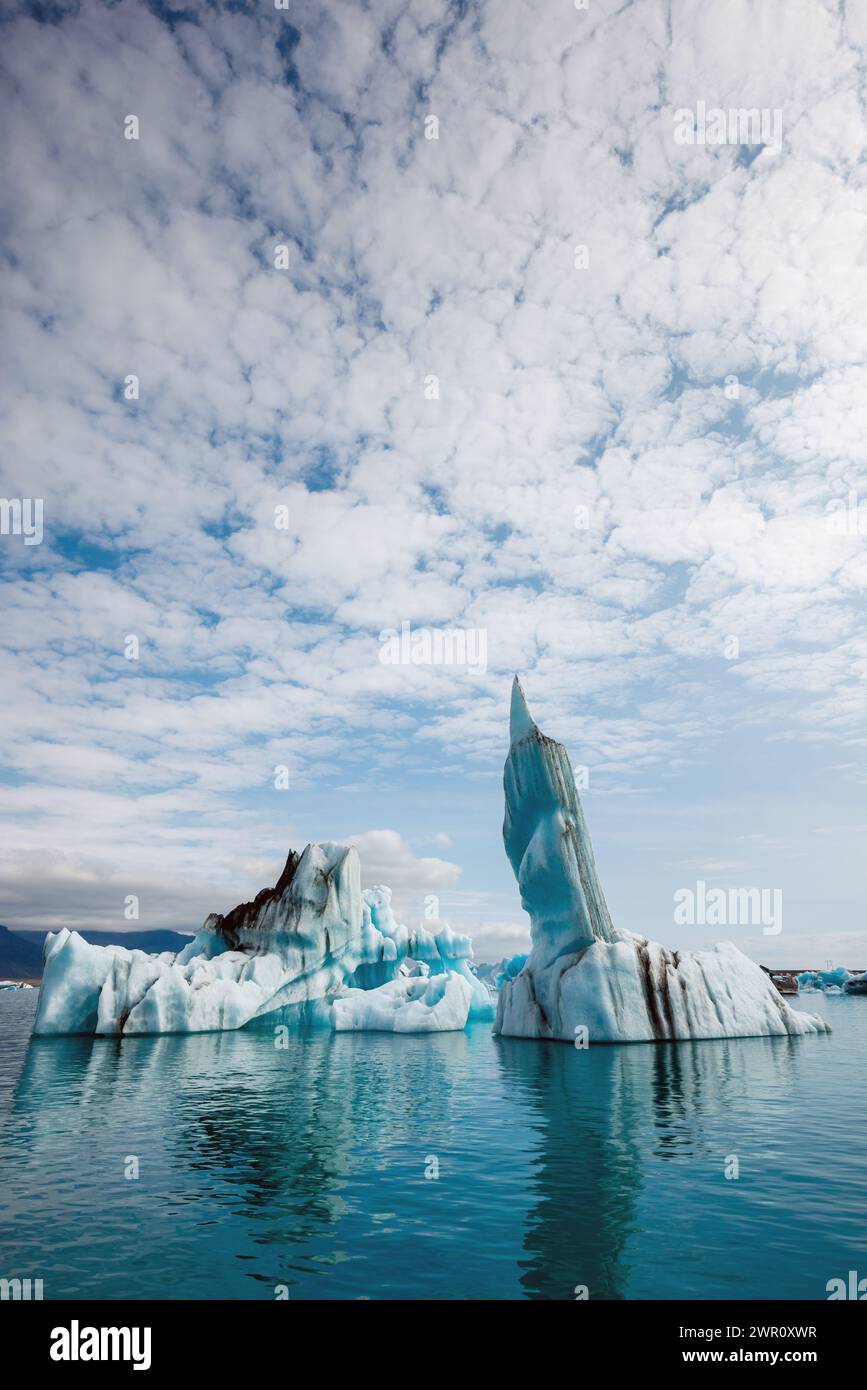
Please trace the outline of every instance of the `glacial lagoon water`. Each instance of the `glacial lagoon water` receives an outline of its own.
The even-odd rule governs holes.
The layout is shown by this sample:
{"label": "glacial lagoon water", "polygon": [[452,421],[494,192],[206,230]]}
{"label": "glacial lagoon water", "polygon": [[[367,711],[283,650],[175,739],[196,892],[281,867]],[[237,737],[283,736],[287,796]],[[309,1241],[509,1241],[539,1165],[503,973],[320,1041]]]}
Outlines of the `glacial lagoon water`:
{"label": "glacial lagoon water", "polygon": [[[595,1298],[825,1298],[828,1279],[867,1272],[867,1066],[867,998],[805,995],[800,1006],[825,1014],[835,1030],[830,1036],[601,1047],[582,1052],[566,1044],[494,1039],[488,1024],[437,1036],[297,1034],[276,1048],[273,1018],[242,1032],[179,1037],[29,1040],[36,991],[0,994],[0,1276],[43,1278],[45,1298],[271,1298],[282,1284],[292,1298],[573,1299],[580,1284]],[[124,1177],[131,1156],[138,1158],[139,1178]]]}

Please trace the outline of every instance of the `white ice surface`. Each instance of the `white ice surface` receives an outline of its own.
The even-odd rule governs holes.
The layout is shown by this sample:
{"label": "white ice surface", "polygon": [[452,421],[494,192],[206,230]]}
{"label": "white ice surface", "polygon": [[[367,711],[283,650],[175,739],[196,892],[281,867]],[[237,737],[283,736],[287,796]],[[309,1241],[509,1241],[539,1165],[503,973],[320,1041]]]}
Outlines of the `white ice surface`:
{"label": "white ice surface", "polygon": [[336,997],[331,1004],[332,1027],[337,1032],[364,1030],[415,1033],[463,1030],[467,1024],[472,998],[471,987],[461,974],[455,973],[442,973],[432,976],[401,977],[372,990],[351,989]]}
{"label": "white ice surface", "polygon": [[614,942],[597,942],[576,955],[566,957],[536,972],[526,967],[512,982],[504,981],[499,996],[496,1029],[504,1035],[574,1040],[577,1027],[587,1027],[590,1042],[607,1042],[817,1033],[827,1031],[820,1018],[792,1009],[761,968],[731,943],[722,943],[705,951],[674,953],[656,943],[619,931]]}
{"label": "white ice surface", "polygon": [[285,967],[277,955],[250,955],[228,951],[209,958],[204,952],[181,964],[169,953],[153,955],[116,946],[93,946],[66,929],[48,938],[34,1032],[41,1035],[79,1033],[111,1034],[182,1033],[238,1028],[269,1007],[278,1007],[275,1001],[287,979]]}

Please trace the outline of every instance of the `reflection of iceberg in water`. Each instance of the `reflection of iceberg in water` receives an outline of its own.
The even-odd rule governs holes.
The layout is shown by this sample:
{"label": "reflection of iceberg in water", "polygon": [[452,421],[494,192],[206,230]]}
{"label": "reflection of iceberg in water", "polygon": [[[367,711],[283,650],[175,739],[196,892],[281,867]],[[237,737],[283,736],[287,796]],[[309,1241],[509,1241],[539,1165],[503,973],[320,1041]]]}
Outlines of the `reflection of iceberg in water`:
{"label": "reflection of iceberg in water", "polygon": [[[492,1037],[485,1025],[430,1037],[287,1031],[285,1049],[275,1046],[280,1015],[245,1030],[183,1037],[34,1039],[2,1126],[0,1193],[14,1191],[14,1206],[0,1202],[0,1248],[14,1257],[6,1277],[45,1276],[47,1297],[272,1299],[284,1283],[293,1298],[535,1298],[572,1301],[576,1285],[587,1285],[591,1298],[824,1297],[815,1270],[849,1268],[858,1225],[833,1216],[856,1208],[863,1185],[863,1145],[839,1099],[856,1083],[859,1054],[853,1051],[840,1082],[826,1069],[824,1040],[777,1038],[587,1049]],[[818,1127],[836,1157],[819,1185],[808,1135]],[[740,1182],[726,1181],[725,1160],[734,1152],[743,1164]],[[141,1164],[137,1182],[123,1178],[130,1155]],[[439,1181],[426,1180],[430,1155],[440,1161]]]}
{"label": "reflection of iceberg in water", "polygon": [[[528,1298],[574,1300],[577,1286],[586,1286],[590,1299],[742,1296],[742,1258],[736,1246],[731,1247],[729,1272],[723,1255],[709,1270],[704,1245],[694,1240],[684,1241],[671,1261],[671,1215],[678,1203],[677,1186],[686,1173],[694,1180],[700,1170],[719,1192],[725,1187],[724,1166],[727,1150],[718,1137],[721,1119],[731,1115],[730,1145],[738,1148],[744,1133],[739,1118],[748,1097],[788,1093],[800,1058],[798,1044],[789,1037],[749,1040],[687,1041],[656,1049],[629,1047],[580,1050],[560,1047],[532,1047],[522,1040],[499,1039],[497,1048],[506,1090],[535,1113],[538,1144],[532,1176],[532,1207],[525,1226],[521,1284]],[[660,1227],[651,1247],[660,1253],[653,1265],[629,1252],[648,1248],[648,1222]]]}
{"label": "reflection of iceberg in water", "polygon": [[599,1095],[599,1106],[587,1117],[587,1072],[574,1049],[529,1046],[524,1042],[503,1038],[497,1047],[508,1088],[538,1114],[538,1148],[531,1181],[533,1208],[525,1229],[521,1284],[527,1297],[560,1300],[574,1299],[576,1286],[586,1286],[591,1299],[621,1298],[628,1278],[622,1255],[632,1217],[629,1196],[639,1181],[640,1159],[629,1132],[629,1105],[618,1092],[620,1050],[595,1050],[591,1067],[594,1086]]}
{"label": "reflection of iceberg in water", "polygon": [[[289,1032],[285,1049],[275,1045],[280,1013],[243,1031],[177,1037],[32,1039],[7,1122],[18,1129],[12,1145],[21,1186],[19,1244],[48,1274],[46,1297],[273,1298],[278,1285],[304,1286],[306,1297],[361,1297],[370,1286],[384,1297],[402,1296],[406,1283],[390,1285],[387,1264],[369,1270],[371,1208],[382,1219],[394,1215],[394,1191],[413,1209],[447,1201],[448,1188],[424,1182],[424,1160],[432,1133],[443,1157],[442,1132],[461,1128],[452,1114],[454,1088],[468,1095],[467,1035],[461,1031],[396,1041],[386,1035],[344,1036],[321,1031]],[[396,1153],[410,1176],[397,1182],[385,1170]],[[124,1165],[131,1154],[140,1161],[140,1180],[125,1181]],[[96,1193],[104,1209],[94,1234],[94,1202]],[[443,1267],[440,1284],[446,1289],[453,1270]],[[45,1221],[47,1211],[63,1215],[52,1224]],[[398,1216],[406,1226],[410,1209]]]}
{"label": "reflection of iceberg in water", "polygon": [[[258,1021],[240,1037],[253,1044],[258,1067],[263,1068],[265,1052],[271,1059],[253,1097],[245,1086],[229,1086],[215,1106],[213,1095],[172,1120],[172,1133],[178,1159],[207,1177],[215,1171],[242,1174],[236,1198],[249,1215],[268,1214],[260,1240],[275,1247],[277,1282],[291,1283],[292,1252],[349,1215],[354,1204],[346,1189],[363,1179],[377,1185],[375,1153],[412,1145],[419,1153],[418,1172],[422,1174],[422,1135],[431,1128],[430,1109],[449,1114],[452,1067],[460,1071],[467,1044],[464,1032],[434,1034],[405,1040],[402,1068],[394,1069],[394,1045],[386,1035],[358,1039],[315,1032],[299,1035],[290,1030],[285,1051],[274,1045],[281,1014]],[[354,1258],[334,1228],[332,1247],[314,1257],[322,1266]]]}

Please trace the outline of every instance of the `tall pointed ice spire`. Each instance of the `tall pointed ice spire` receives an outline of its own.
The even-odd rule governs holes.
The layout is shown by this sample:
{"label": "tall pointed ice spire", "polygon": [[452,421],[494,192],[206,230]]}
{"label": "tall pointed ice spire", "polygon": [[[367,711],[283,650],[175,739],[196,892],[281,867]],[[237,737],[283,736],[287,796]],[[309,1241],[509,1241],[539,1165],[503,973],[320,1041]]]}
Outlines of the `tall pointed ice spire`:
{"label": "tall pointed ice spire", "polygon": [[514,744],[535,731],[536,726],[530,714],[519,678],[516,673],[513,682],[511,696],[510,721],[510,743]]}
{"label": "tall pointed ice spire", "polygon": [[543,735],[531,717],[520,682],[516,676],[512,685],[510,719],[510,748],[504,770],[505,813],[503,831],[505,849],[518,881],[522,903],[531,918],[535,960],[555,960],[567,952],[584,949],[595,940],[611,941],[615,933],[598,878],[589,836],[576,786],[575,777],[564,746]]}

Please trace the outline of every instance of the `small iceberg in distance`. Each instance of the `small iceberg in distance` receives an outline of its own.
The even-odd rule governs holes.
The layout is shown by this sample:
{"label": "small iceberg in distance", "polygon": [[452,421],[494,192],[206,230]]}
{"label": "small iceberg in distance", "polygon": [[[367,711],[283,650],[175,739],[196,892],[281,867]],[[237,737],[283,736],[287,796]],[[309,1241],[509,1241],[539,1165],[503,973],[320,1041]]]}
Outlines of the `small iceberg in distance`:
{"label": "small iceberg in distance", "polygon": [[648,938],[614,928],[599,880],[572,767],[564,746],[542,734],[532,719],[517,675],[512,688],[509,750],[504,769],[505,814],[503,830],[505,849],[517,880],[523,906],[531,920],[532,949],[522,969],[511,980],[506,972],[500,983],[495,1031],[504,1036],[574,1041],[577,1029],[586,1028],[589,1042],[628,1042],[830,1032],[822,1018],[792,1009],[759,966],[730,942],[696,952],[671,951]]}
{"label": "small iceberg in distance", "polygon": [[867,975],[850,972],[846,967],[837,967],[827,970],[811,970],[803,971],[795,977],[802,992],[849,993],[854,994],[867,993]]}
{"label": "small iceberg in distance", "polygon": [[381,886],[362,891],[358,850],[329,842],[308,845],[301,855],[290,851],[278,883],[225,915],[213,914],[182,952],[154,955],[116,945],[94,946],[67,929],[47,936],[44,946],[44,971],[34,1028],[34,1035],[93,1034],[97,1035],[183,1033],[237,1029],[266,1014],[295,1005],[297,1020],[342,1031],[370,1029],[407,1033],[462,1030],[470,1019],[494,1018],[492,997],[470,968],[471,942],[444,925],[435,935],[423,928],[407,929],[393,917],[390,888]]}

